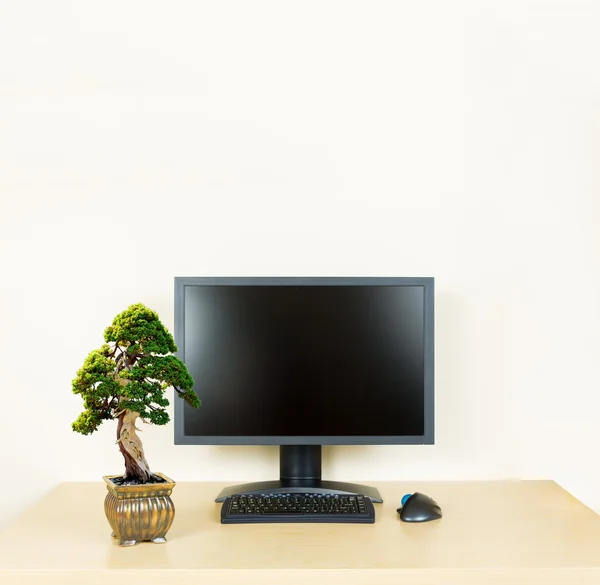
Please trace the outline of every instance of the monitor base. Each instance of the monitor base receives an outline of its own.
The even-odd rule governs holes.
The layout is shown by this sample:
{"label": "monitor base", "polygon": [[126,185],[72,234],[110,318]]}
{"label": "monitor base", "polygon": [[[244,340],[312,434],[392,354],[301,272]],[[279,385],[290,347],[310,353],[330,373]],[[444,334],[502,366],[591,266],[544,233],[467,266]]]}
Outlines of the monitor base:
{"label": "monitor base", "polygon": [[215,501],[220,502],[230,495],[251,495],[270,494],[282,492],[295,493],[330,494],[347,495],[364,495],[368,497],[374,502],[379,503],[383,501],[379,492],[376,488],[366,485],[334,481],[321,480],[322,462],[322,445],[280,445],[280,480],[242,484],[228,487],[222,490]]}
{"label": "monitor base", "polygon": [[291,493],[305,493],[351,495],[363,494],[376,503],[384,502],[377,488],[365,485],[344,482],[321,480],[296,480],[290,479],[284,480],[283,479],[270,481],[249,483],[225,487],[214,501],[218,502],[222,502],[226,497],[234,495],[251,495],[270,494],[282,492]]}

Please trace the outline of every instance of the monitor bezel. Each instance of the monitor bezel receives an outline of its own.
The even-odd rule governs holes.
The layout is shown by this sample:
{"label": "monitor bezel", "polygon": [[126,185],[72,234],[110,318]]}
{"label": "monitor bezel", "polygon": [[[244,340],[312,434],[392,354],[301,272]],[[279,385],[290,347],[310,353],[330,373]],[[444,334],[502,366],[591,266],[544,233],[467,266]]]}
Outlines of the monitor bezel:
{"label": "monitor bezel", "polygon": [[423,435],[329,436],[304,435],[298,436],[222,436],[184,435],[184,410],[185,404],[183,400],[174,399],[174,439],[176,445],[389,445],[434,444],[434,277],[175,277],[174,298],[175,320],[174,338],[178,349],[177,356],[183,360],[184,348],[184,311],[185,287],[190,286],[383,286],[422,286],[424,290],[424,429]]}

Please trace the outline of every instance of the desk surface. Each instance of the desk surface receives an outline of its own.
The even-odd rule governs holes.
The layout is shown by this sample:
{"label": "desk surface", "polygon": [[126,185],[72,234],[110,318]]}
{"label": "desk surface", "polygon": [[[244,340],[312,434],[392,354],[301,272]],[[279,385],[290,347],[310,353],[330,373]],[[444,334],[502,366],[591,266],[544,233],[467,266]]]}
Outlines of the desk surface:
{"label": "desk surface", "polygon": [[[61,484],[0,535],[0,583],[61,585],[132,582],[148,585],[181,585],[189,583],[314,584],[324,583],[367,584],[461,584],[595,584],[600,583],[600,517],[551,481],[526,481],[518,482],[459,482],[377,483],[385,502],[376,506],[375,525],[298,524],[220,525],[220,506],[212,500],[226,483],[178,483],[172,494],[177,513],[166,544],[140,543],[134,547],[120,548],[110,536],[111,532],[103,511],[104,483],[67,483]],[[445,516],[439,521],[423,524],[400,523],[396,511],[403,493],[421,491],[437,499]]]}

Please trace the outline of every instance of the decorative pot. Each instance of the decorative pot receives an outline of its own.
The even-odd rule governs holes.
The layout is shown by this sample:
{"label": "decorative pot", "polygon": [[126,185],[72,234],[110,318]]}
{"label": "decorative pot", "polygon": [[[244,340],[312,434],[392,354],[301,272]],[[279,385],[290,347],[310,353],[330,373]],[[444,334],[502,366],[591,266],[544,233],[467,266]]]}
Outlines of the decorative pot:
{"label": "decorative pot", "polygon": [[119,486],[113,482],[112,478],[123,477],[118,475],[104,476],[108,491],[105,501],[105,512],[110,525],[113,531],[112,536],[118,540],[120,546],[131,546],[140,541],[151,541],[155,543],[161,543],[166,542],[166,535],[173,521],[175,513],[174,505],[170,497],[175,482],[161,473],[154,473],[166,481],[162,483],[152,483],[137,485],[129,485]]}

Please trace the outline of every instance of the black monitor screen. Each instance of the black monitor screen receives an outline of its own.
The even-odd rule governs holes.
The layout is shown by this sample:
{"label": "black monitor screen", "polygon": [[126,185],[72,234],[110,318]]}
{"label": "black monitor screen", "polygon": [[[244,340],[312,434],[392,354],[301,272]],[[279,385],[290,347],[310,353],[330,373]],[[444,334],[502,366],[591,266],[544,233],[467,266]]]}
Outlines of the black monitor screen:
{"label": "black monitor screen", "polygon": [[183,287],[183,327],[179,334],[180,352],[195,382],[195,388],[202,401],[202,407],[196,410],[185,405],[183,432],[184,436],[247,437],[423,436],[425,432],[425,287],[420,285],[262,286],[199,285]]}

